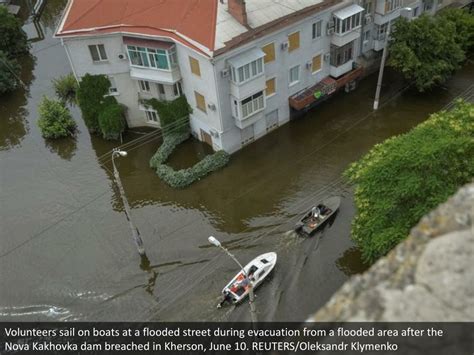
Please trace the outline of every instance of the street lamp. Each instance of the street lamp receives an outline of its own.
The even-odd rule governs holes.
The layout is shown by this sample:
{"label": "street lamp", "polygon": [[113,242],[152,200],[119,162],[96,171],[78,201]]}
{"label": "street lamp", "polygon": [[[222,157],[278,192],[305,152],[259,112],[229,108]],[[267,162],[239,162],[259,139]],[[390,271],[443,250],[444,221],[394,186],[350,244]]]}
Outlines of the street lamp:
{"label": "street lamp", "polygon": [[131,216],[130,207],[123,188],[118,171],[116,167],[114,159],[117,157],[127,157],[127,151],[122,151],[116,148],[112,152],[112,162],[114,174],[114,178],[117,185],[119,189],[120,194],[124,207],[125,212],[132,234],[132,236],[137,247],[138,251],[141,256],[145,256],[145,249],[138,229],[134,225]]}
{"label": "street lamp", "polygon": [[[380,68],[379,71],[379,75],[377,85],[375,98],[373,108],[375,110],[378,110],[381,89],[385,64],[388,51],[388,43],[391,30],[391,21],[388,22],[385,44],[383,51]],[[408,7],[407,7],[400,9],[400,15],[403,17],[409,17],[405,14],[408,12],[412,13],[412,9]]]}
{"label": "street lamp", "polygon": [[211,244],[221,249],[230,257],[236,262],[244,274],[245,277],[248,282],[249,288],[249,301],[251,317],[252,322],[256,324],[257,320],[255,305],[254,300],[253,283],[251,279],[249,278],[248,274],[244,268],[234,255],[228,251],[225,247],[223,247],[219,240],[212,236],[211,235],[208,239],[208,240]]}

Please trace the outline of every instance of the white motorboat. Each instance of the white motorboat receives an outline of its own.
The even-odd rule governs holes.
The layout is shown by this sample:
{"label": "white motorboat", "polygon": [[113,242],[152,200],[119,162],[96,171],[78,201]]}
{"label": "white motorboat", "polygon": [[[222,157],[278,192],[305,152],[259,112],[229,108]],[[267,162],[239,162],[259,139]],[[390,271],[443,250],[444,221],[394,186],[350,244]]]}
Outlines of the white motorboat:
{"label": "white motorboat", "polygon": [[246,272],[255,289],[260,285],[273,269],[277,260],[277,255],[274,251],[260,255],[251,261],[226,285],[222,291],[222,293],[229,302],[236,304],[242,301],[249,293],[249,279],[248,281],[245,274]]}

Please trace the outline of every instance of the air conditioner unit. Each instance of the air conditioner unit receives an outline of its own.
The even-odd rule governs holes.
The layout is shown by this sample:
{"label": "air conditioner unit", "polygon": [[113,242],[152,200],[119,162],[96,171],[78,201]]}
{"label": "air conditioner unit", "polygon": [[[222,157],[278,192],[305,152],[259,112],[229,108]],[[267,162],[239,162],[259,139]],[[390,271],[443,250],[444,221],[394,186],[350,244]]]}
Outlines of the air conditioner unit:
{"label": "air conditioner unit", "polygon": [[211,128],[210,133],[213,138],[219,138],[219,132],[214,129],[212,129]]}
{"label": "air conditioner unit", "polygon": [[330,60],[330,53],[326,53],[325,55],[324,53],[324,61],[327,62]]}
{"label": "air conditioner unit", "polygon": [[334,28],[332,27],[328,27],[327,31],[327,35],[329,36],[334,34]]}
{"label": "air conditioner unit", "polygon": [[286,50],[288,48],[289,44],[288,42],[283,42],[281,45],[281,49],[284,50]]}
{"label": "air conditioner unit", "polygon": [[370,24],[372,22],[372,18],[370,14],[366,14],[365,17],[365,24]]}
{"label": "air conditioner unit", "polygon": [[306,63],[306,67],[308,70],[312,69],[312,63],[313,62],[309,61]]}
{"label": "air conditioner unit", "polygon": [[122,60],[128,59],[127,58],[125,53],[120,53],[119,55],[118,53],[118,58]]}
{"label": "air conditioner unit", "polygon": [[229,77],[230,71],[228,68],[225,69],[221,71],[221,76],[222,78],[226,78]]}
{"label": "air conditioner unit", "polygon": [[209,102],[208,107],[210,110],[215,111],[216,109],[216,105],[212,103],[210,103]]}

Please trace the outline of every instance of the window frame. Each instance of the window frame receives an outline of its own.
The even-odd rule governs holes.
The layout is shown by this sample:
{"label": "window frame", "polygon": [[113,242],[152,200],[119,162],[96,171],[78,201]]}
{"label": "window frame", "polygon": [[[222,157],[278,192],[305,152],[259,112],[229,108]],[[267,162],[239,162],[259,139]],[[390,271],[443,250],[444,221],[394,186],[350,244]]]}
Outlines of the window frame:
{"label": "window frame", "polygon": [[[202,73],[201,71],[200,64],[199,60],[191,56],[187,56],[189,57],[189,60],[190,70],[192,74],[198,77],[202,77]],[[196,73],[195,70],[193,68],[197,69]],[[195,65],[192,64],[194,63]]]}
{"label": "window frame", "polygon": [[[234,66],[230,65],[231,81],[238,85],[243,84],[263,75],[265,71],[264,68],[264,56],[257,59],[239,67],[235,68]],[[257,70],[254,74],[254,67]],[[243,78],[245,80],[240,80]]]}
{"label": "window frame", "polygon": [[[312,39],[313,41],[318,40],[321,38],[322,38],[323,30],[323,19],[319,19],[312,24]],[[319,35],[317,35],[318,30],[317,25],[319,25]]]}
{"label": "window frame", "polygon": [[[243,120],[248,118],[256,114],[265,110],[266,106],[266,99],[265,90],[262,90],[247,97],[239,102],[240,109],[241,113],[241,119]],[[246,111],[246,115],[244,115],[244,110]],[[243,102],[249,100],[249,101],[245,103]]]}
{"label": "window frame", "polygon": [[[267,99],[272,97],[276,95],[277,91],[277,78],[276,76],[272,76],[274,77],[267,78],[266,83],[265,94],[265,98]],[[268,89],[267,83],[273,80],[273,87],[274,91],[272,93],[268,94],[267,91],[267,87]]]}
{"label": "window frame", "polygon": [[[158,124],[160,123],[159,118],[159,116],[156,110],[148,108],[144,110],[147,122],[148,123],[154,124]],[[150,116],[152,116],[156,118],[156,120],[152,119],[150,119]]]}
{"label": "window frame", "polygon": [[[92,60],[94,63],[107,62],[108,60],[107,52],[106,52],[104,44],[90,44],[92,45],[88,45],[89,50]],[[94,57],[92,48],[94,48],[97,54],[97,56],[98,60],[95,60]],[[102,48],[103,49],[103,53],[100,52],[102,51],[98,48]],[[103,54],[106,57],[104,58],[103,59]]]}
{"label": "window frame", "polygon": [[[323,68],[323,53],[321,52],[317,52],[319,53],[314,54],[311,61],[311,72],[313,75],[319,73]],[[321,58],[320,59],[320,64],[319,69],[315,70],[314,70],[313,66],[314,64],[314,59],[317,57]]]}
{"label": "window frame", "polygon": [[145,80],[138,80],[139,84],[139,86],[140,92],[145,93],[151,93],[151,86],[149,81]]}
{"label": "window frame", "polygon": [[[170,54],[173,47],[169,49],[152,48],[129,45],[126,46],[129,59],[130,66],[139,68],[143,68],[162,71],[171,72],[177,64],[171,61],[171,56]],[[166,68],[159,67],[160,58],[165,57],[167,66]],[[132,63],[135,58],[137,58],[140,60],[141,64]],[[175,48],[174,49],[174,53],[176,53]]]}
{"label": "window frame", "polygon": [[[206,101],[205,96],[200,93],[196,91],[194,91],[195,95],[196,107],[198,109],[202,112],[207,114],[207,105]],[[200,107],[199,104],[198,96],[203,97],[204,107]]]}
{"label": "window frame", "polygon": [[[275,42],[273,41],[271,42],[266,44],[261,47],[262,51],[266,54],[265,55],[263,58],[263,63],[264,65],[268,63],[272,63],[272,62],[276,61],[276,53]],[[271,60],[266,61],[265,59],[267,56],[267,54],[264,49],[265,48],[271,45],[272,45],[273,59]]]}
{"label": "window frame", "polygon": [[108,79],[110,83],[109,92],[108,90],[108,95],[111,96],[119,95],[119,92],[116,83],[115,78],[112,76],[107,76]]}
{"label": "window frame", "polygon": [[[288,37],[288,53],[294,52],[294,51],[298,50],[301,46],[301,37],[299,29],[298,31],[293,32],[288,34],[287,39]],[[294,48],[293,49],[291,45],[291,41],[290,37],[296,34],[297,34],[298,34],[298,46]]]}
{"label": "window frame", "polygon": [[[290,87],[295,85],[299,83],[300,81],[300,68],[301,66],[299,64],[294,66],[289,69],[289,77],[288,75],[289,81],[289,85]],[[297,79],[297,80],[292,81],[292,71],[293,69],[297,69],[297,74],[298,72]]]}

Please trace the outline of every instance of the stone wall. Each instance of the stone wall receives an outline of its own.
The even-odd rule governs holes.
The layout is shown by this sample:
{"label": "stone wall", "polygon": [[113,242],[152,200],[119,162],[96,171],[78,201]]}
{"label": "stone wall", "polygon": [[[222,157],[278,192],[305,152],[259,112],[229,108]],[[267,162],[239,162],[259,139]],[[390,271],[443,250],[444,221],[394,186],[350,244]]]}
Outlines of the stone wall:
{"label": "stone wall", "polygon": [[368,271],[351,279],[332,297],[328,303],[308,320],[322,321],[474,321],[474,183],[460,189],[457,194],[421,220],[412,230],[409,237],[386,256],[377,261]]}

